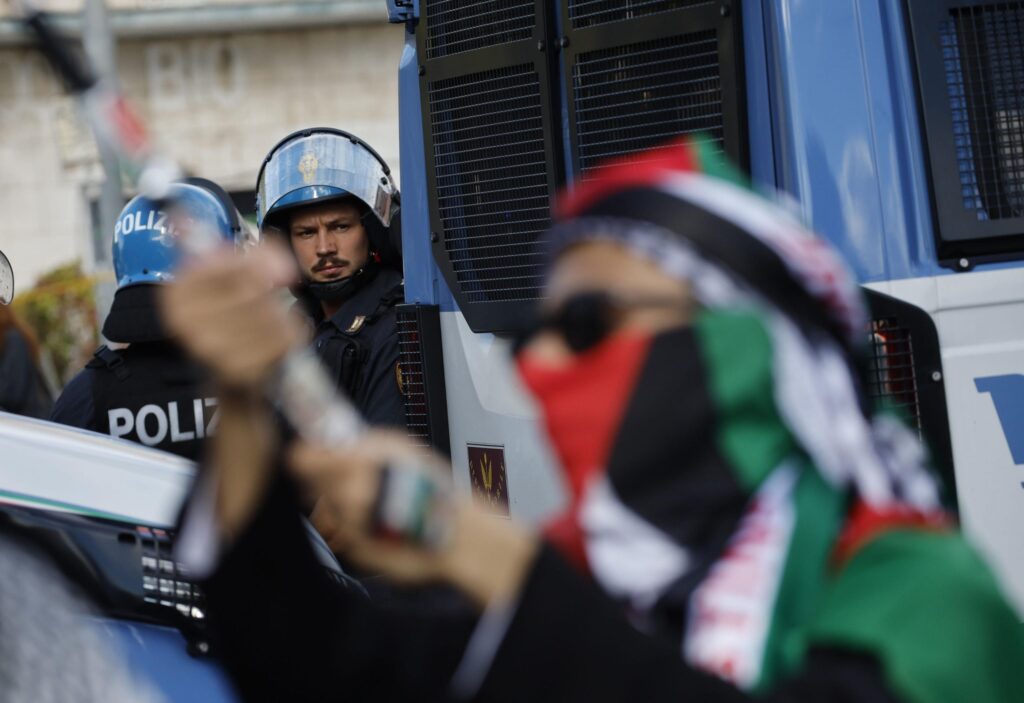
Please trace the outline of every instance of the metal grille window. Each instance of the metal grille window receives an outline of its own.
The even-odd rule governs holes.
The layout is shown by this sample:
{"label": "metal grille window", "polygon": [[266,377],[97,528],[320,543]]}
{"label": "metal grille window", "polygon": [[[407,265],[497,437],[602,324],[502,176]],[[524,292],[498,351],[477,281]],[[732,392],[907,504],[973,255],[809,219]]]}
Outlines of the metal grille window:
{"label": "metal grille window", "polygon": [[721,150],[724,146],[722,91],[717,37],[715,31],[705,31],[579,54],[573,70],[573,81],[579,167],[584,174],[604,159],[643,150],[659,144],[674,136],[702,132]]}
{"label": "metal grille window", "polygon": [[578,29],[604,23],[632,19],[682,8],[714,4],[715,0],[569,0],[569,13],[573,27]]}
{"label": "metal grille window", "polygon": [[429,60],[486,47],[531,38],[535,23],[534,0],[426,0],[424,7],[427,36],[426,53]]}
{"label": "metal grille window", "polygon": [[551,156],[545,149],[540,80],[532,64],[522,64],[430,83],[428,96],[435,168],[436,207],[445,235],[445,248],[465,300],[470,303],[530,300],[539,296],[543,250],[541,235],[550,224],[548,175]]}
{"label": "metal grille window", "polygon": [[724,12],[722,3],[697,0],[641,0],[621,2],[589,0],[575,0],[563,6],[563,23],[576,27],[567,33],[565,56],[565,81],[569,88],[568,101],[572,158],[579,178],[586,179],[588,172],[604,160],[634,154],[684,135],[699,134],[741,166],[746,164],[745,118],[737,11]]}
{"label": "metal grille window", "polygon": [[739,3],[724,4],[719,0],[594,0],[470,2],[423,0],[424,14],[417,35],[430,208],[432,252],[470,328],[477,332],[506,332],[520,327],[527,305],[541,296],[545,249],[544,234],[549,226],[551,202],[567,171],[576,179],[602,159],[642,151],[678,135],[704,133],[741,166],[747,163],[739,25]]}
{"label": "metal grille window", "polygon": [[871,321],[871,356],[869,360],[868,393],[873,398],[885,401],[898,412],[920,432],[921,428],[920,408],[914,359],[913,341],[910,330],[900,326],[894,317]]}
{"label": "metal grille window", "polygon": [[947,70],[946,79],[952,113],[964,207],[974,213],[979,220],[1021,216],[1024,205],[1024,40],[1024,3],[1016,2],[996,6],[959,8],[953,9],[949,20],[942,23],[940,33]]}
{"label": "metal grille window", "polygon": [[408,436],[419,446],[430,446],[446,454],[450,452],[450,440],[448,432],[447,407],[438,307],[413,304],[404,304],[397,307],[397,320],[399,352],[398,380],[404,403]]}
{"label": "metal grille window", "polygon": [[868,329],[867,392],[871,398],[882,401],[902,415],[918,433],[930,450],[931,460],[949,491],[948,497],[955,502],[951,441],[938,337],[934,323],[930,315],[918,307],[872,290],[865,289],[872,320]]}
{"label": "metal grille window", "polygon": [[420,358],[420,341],[415,316],[407,314],[399,314],[397,322],[399,351],[399,378],[405,409],[407,432],[409,437],[419,446],[429,446],[429,411],[425,387],[423,365]]}
{"label": "metal grille window", "polygon": [[985,2],[981,0],[906,0],[921,95],[921,110],[927,143],[940,258],[961,267],[972,258],[1024,254],[1024,2]]}
{"label": "metal grille window", "polygon": [[184,567],[173,559],[172,534],[160,529],[138,526],[136,531],[141,547],[142,585],[145,603],[173,609],[184,618],[200,621],[205,619],[205,609],[204,598],[199,588],[188,580]]}

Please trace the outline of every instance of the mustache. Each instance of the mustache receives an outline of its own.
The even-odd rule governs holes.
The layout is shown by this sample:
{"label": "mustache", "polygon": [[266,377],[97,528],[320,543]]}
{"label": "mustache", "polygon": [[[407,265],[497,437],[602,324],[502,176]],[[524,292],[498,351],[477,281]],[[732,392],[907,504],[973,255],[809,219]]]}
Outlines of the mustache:
{"label": "mustache", "polygon": [[330,267],[343,267],[348,265],[351,263],[347,260],[331,256],[333,257],[325,257],[320,259],[315,266],[310,269],[314,272],[318,272]]}

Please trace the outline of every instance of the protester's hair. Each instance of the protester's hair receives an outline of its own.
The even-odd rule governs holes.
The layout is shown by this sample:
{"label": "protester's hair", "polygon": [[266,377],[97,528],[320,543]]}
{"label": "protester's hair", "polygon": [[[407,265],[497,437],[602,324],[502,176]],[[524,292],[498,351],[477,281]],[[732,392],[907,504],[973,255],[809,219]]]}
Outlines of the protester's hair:
{"label": "protester's hair", "polygon": [[22,336],[29,348],[33,362],[39,364],[39,346],[35,331],[17,316],[12,306],[0,305],[0,354],[4,353],[9,330],[13,329]]}

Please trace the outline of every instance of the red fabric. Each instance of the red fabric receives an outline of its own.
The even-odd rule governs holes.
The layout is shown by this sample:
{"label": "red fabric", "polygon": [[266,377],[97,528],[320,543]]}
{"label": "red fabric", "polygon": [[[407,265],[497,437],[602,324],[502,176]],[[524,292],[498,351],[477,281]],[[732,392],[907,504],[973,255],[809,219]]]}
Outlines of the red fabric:
{"label": "red fabric", "polygon": [[556,211],[559,218],[569,218],[577,216],[593,204],[616,191],[634,187],[655,186],[664,180],[666,176],[675,173],[700,171],[699,158],[691,141],[682,139],[638,154],[632,154],[608,161],[588,174],[586,180],[577,183],[573,189],[562,194],[558,200]]}
{"label": "red fabric", "polygon": [[885,508],[875,508],[862,501],[858,501],[848,516],[847,521],[833,551],[833,561],[838,567],[844,564],[851,558],[865,545],[885,532],[897,529],[920,529],[934,531],[944,531],[952,528],[952,521],[948,515],[941,511],[922,513],[911,509],[903,505],[895,505]]}
{"label": "red fabric", "polygon": [[609,453],[651,344],[652,336],[620,333],[595,348],[576,356],[566,365],[551,366],[522,353],[517,361],[521,377],[540,405],[547,432],[556,452],[571,494],[570,507],[566,513],[548,525],[546,535],[572,561],[585,568],[586,563],[583,540],[576,518],[578,504],[588,484],[605,469]]}
{"label": "red fabric", "polygon": [[565,365],[552,366],[531,358],[526,352],[517,360],[520,375],[540,405],[547,430],[559,458],[574,500],[578,499],[595,471],[603,470],[609,450],[651,343],[651,337],[632,334],[620,334],[610,338],[593,349],[578,355]]}
{"label": "red fabric", "polygon": [[143,124],[123,98],[117,97],[113,102],[107,105],[108,113],[107,117],[114,123],[118,135],[131,152],[138,153],[147,150],[149,146],[149,139]]}

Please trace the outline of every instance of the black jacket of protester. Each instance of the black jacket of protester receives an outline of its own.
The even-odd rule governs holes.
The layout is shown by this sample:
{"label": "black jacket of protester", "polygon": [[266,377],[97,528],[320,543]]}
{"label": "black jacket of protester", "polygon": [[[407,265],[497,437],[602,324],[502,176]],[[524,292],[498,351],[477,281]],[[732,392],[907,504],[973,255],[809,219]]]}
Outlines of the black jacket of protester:
{"label": "black jacket of protester", "polygon": [[52,398],[32,358],[28,343],[17,329],[9,329],[0,344],[0,410],[44,419],[50,411]]}
{"label": "black jacket of protester", "polygon": [[[213,576],[204,582],[211,625],[226,668],[246,701],[432,702],[462,700],[450,688],[476,624],[474,616],[384,609],[351,592],[338,591],[316,560],[302,529],[292,486],[282,478],[270,490],[254,521],[226,552]],[[490,703],[550,701],[556,703],[695,701],[706,703],[745,703],[757,700],[778,703],[890,703],[896,700],[887,690],[876,662],[849,651],[812,650],[803,673],[765,697],[755,699],[726,683],[681,663],[677,646],[644,636],[627,622],[620,608],[551,549],[545,546],[534,563],[495,658],[479,670],[483,682],[469,693],[468,700]]]}
{"label": "black jacket of protester", "polygon": [[402,301],[403,294],[401,274],[393,269],[375,267],[366,271],[370,279],[342,304],[335,314],[325,319],[319,302],[306,295],[300,296],[299,307],[309,315],[316,327],[313,346],[339,389],[346,392],[370,424],[399,427],[405,424],[404,406],[399,381],[399,348],[395,305]]}

